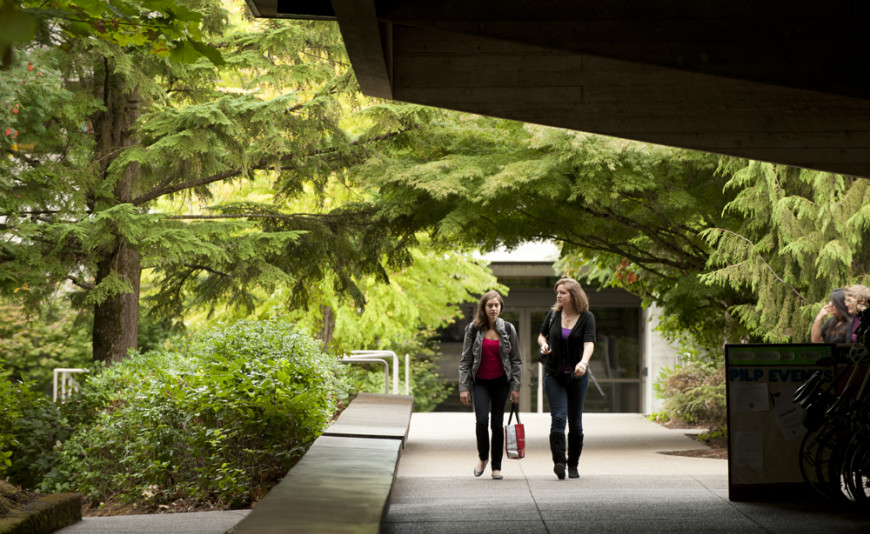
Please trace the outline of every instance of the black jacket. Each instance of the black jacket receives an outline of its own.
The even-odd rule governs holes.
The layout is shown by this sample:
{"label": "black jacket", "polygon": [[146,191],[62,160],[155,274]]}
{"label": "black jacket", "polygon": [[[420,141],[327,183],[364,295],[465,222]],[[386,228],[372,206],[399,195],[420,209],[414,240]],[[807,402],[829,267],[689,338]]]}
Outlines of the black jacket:
{"label": "black jacket", "polygon": [[545,374],[550,375],[556,374],[563,363],[573,370],[582,357],[585,342],[596,342],[595,334],[596,330],[594,315],[588,310],[581,313],[569,336],[566,340],[562,340],[561,323],[561,312],[549,311],[542,325],[540,333],[547,339],[552,352],[542,357],[545,369]]}

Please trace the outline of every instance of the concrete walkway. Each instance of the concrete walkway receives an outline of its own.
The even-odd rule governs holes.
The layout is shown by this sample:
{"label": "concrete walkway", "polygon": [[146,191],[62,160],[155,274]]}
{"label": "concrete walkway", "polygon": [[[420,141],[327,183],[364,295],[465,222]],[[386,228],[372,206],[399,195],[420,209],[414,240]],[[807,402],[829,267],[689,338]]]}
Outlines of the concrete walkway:
{"label": "concrete walkway", "polygon": [[503,481],[492,480],[488,469],[480,479],[471,475],[476,459],[472,413],[430,413],[413,415],[408,443],[401,460],[384,531],[395,533],[448,533],[457,532],[492,533],[629,532],[779,533],[870,532],[870,519],[848,510],[831,509],[826,503],[733,503],[728,500],[727,461],[667,455],[660,452],[691,449],[700,447],[681,430],[668,430],[635,414],[587,414],[584,418],[586,441],[580,465],[581,479],[558,481],[553,473],[548,444],[549,414],[522,414],[527,434],[527,457],[522,460],[503,460]]}
{"label": "concrete walkway", "polygon": [[[552,471],[548,444],[549,414],[521,414],[527,433],[527,458],[520,460],[503,460],[504,481],[491,480],[489,467],[480,479],[471,475],[476,459],[473,415],[469,413],[414,413],[407,444],[402,454],[383,531],[389,533],[491,533],[638,532],[771,533],[870,532],[870,517],[831,507],[822,501],[795,503],[733,503],[728,500],[727,461],[666,455],[660,452],[699,448],[682,430],[668,430],[635,414],[588,414],[583,418],[587,438],[580,465],[581,479],[558,481]],[[223,534],[244,517],[244,511],[88,518],[59,532],[66,534],[94,533],[179,534]]]}

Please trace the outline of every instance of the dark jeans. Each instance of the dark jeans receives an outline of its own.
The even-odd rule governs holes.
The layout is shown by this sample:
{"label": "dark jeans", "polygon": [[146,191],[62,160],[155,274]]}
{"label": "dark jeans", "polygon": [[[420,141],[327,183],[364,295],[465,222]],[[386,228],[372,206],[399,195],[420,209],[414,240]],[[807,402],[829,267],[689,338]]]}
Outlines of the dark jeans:
{"label": "dark jeans", "polygon": [[544,389],[547,396],[551,414],[551,426],[550,433],[565,432],[566,422],[571,432],[583,437],[582,418],[583,407],[589,384],[589,377],[588,373],[579,379],[573,378],[566,380],[549,375],[544,377]]}
{"label": "dark jeans", "polygon": [[478,453],[481,460],[488,460],[490,453],[489,427],[492,431],[491,444],[492,449],[491,470],[501,470],[504,445],[504,429],[503,431],[505,406],[509,393],[509,385],[505,376],[490,380],[475,378],[472,388],[473,402],[476,419],[476,433]]}

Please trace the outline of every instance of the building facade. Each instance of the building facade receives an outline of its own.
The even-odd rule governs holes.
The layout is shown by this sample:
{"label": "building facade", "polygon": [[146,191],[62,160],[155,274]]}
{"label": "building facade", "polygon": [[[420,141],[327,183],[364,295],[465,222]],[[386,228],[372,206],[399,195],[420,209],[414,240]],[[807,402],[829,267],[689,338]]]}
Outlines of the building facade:
{"label": "building facade", "polygon": [[[653,382],[662,368],[675,365],[679,355],[656,331],[656,308],[643,309],[639,298],[621,289],[584,287],[596,319],[597,343],[590,367],[606,398],[591,383],[584,408],[588,412],[611,412],[650,413],[660,409],[660,402],[654,395]],[[509,253],[497,252],[486,256],[493,274],[510,289],[505,301],[504,319],[513,323],[519,335],[521,354],[524,363],[520,407],[521,411],[546,412],[548,408],[541,381],[542,368],[537,362],[537,337],[546,314],[555,302],[553,287],[558,278],[554,272],[553,264],[558,256],[558,250],[551,244],[528,244]],[[461,354],[464,329],[473,317],[476,304],[467,304],[463,306],[463,319],[441,331],[441,357],[440,376],[455,383],[458,379],[458,365]],[[439,406],[439,411],[464,410],[456,394]]]}

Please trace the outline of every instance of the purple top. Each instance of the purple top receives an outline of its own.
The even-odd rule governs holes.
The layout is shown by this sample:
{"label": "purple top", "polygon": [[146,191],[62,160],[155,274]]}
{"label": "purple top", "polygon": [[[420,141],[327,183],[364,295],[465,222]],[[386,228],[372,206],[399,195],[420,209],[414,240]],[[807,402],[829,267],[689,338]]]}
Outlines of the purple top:
{"label": "purple top", "polygon": [[[563,339],[567,339],[571,333],[572,329],[568,328],[561,328],[562,335]],[[562,364],[560,367],[560,371],[571,373],[573,371],[568,364]]]}
{"label": "purple top", "polygon": [[860,323],[860,318],[857,314],[854,318],[852,327],[851,340],[853,343],[857,342],[857,336],[856,331]]}

